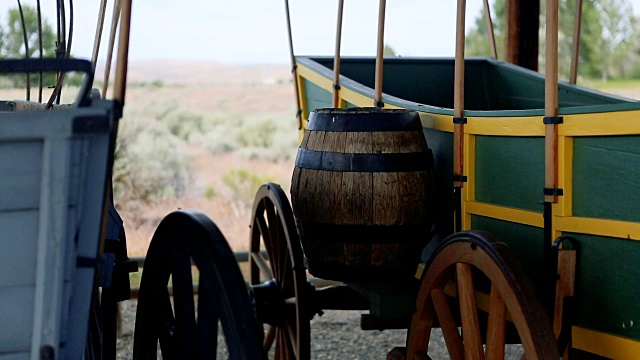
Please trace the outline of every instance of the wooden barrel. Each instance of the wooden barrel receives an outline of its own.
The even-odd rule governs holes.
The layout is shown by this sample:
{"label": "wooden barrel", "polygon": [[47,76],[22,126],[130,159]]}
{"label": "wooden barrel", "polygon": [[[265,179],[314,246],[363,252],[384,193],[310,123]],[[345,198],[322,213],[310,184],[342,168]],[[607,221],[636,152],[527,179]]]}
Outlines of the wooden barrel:
{"label": "wooden barrel", "polygon": [[297,228],[301,239],[309,271],[312,275],[327,279],[351,282],[379,282],[390,281],[415,272],[422,249],[428,242],[432,224],[433,206],[433,158],[423,134],[419,115],[414,111],[371,108],[352,108],[348,109],[319,109],[311,113],[307,130],[298,151],[291,187],[292,204]]}

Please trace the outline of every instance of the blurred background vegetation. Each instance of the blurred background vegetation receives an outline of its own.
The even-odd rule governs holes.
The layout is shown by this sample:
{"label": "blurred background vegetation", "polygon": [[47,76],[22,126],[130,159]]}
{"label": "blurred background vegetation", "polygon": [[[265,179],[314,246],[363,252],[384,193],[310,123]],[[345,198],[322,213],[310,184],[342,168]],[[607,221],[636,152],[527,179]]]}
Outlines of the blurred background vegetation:
{"label": "blurred background vegetation", "polygon": [[[579,61],[579,78],[591,82],[598,80],[604,83],[610,80],[631,79],[640,79],[640,19],[634,15],[633,8],[628,0],[583,0]],[[568,79],[570,66],[573,37],[575,0],[559,0],[559,75],[561,79]],[[483,12],[475,16],[475,25],[467,32],[465,55],[470,56],[490,56],[489,38]],[[499,59],[503,53],[505,27],[505,0],[492,0],[492,18]],[[544,72],[545,36],[545,0],[540,1],[539,71]]]}

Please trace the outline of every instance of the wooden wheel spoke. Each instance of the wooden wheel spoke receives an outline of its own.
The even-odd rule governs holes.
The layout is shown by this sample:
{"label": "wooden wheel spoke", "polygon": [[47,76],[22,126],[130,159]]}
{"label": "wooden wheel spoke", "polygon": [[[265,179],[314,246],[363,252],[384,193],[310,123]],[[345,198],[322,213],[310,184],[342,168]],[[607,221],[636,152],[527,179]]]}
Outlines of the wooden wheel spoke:
{"label": "wooden wheel spoke", "polygon": [[463,345],[458,328],[447,300],[447,297],[442,289],[435,289],[431,291],[431,296],[435,310],[439,320],[450,356],[452,360],[460,359],[464,359],[464,352]]}
{"label": "wooden wheel spoke", "polygon": [[297,350],[297,335],[296,337],[297,329],[294,328],[291,323],[287,321],[285,327],[282,331],[283,331],[283,344],[285,348],[285,359],[298,359]]}
{"label": "wooden wheel spoke", "polygon": [[277,248],[271,233],[270,225],[267,224],[267,220],[265,220],[264,214],[260,214],[255,217],[255,222],[262,237],[269,259],[270,266],[272,270],[272,274],[271,278],[277,278],[278,276],[277,268],[275,264],[277,264]]}
{"label": "wooden wheel spoke", "polygon": [[251,257],[253,261],[257,266],[261,273],[268,279],[273,279],[274,276],[272,271],[267,261],[263,256],[259,251],[257,252],[251,252]]}
{"label": "wooden wheel spoke", "polygon": [[297,354],[298,350],[296,346],[294,345],[298,343],[297,332],[297,327],[294,322],[291,322],[287,321],[286,323],[286,327],[285,331],[287,335],[287,339],[288,343],[291,348],[292,352],[296,354],[295,358],[298,358]]}
{"label": "wooden wheel spoke", "polygon": [[196,348],[196,337],[190,335],[197,333],[191,267],[191,259],[184,248],[180,248],[173,251],[171,255],[171,264],[173,269],[172,276],[174,308],[176,323],[175,336],[178,348],[176,350],[180,353],[191,356]]}
{"label": "wooden wheel spoke", "polygon": [[285,254],[283,263],[285,265],[282,269],[280,283],[282,288],[284,292],[284,296],[291,296],[295,295],[295,290],[293,287],[294,276],[294,272],[292,268],[291,260],[287,253]]}
{"label": "wooden wheel spoke", "polygon": [[273,226],[275,235],[278,240],[279,248],[278,247],[279,255],[279,267],[280,279],[283,285],[290,274],[289,273],[291,269],[291,262],[286,236],[279,217],[280,215],[279,213],[275,213],[276,218]]}
{"label": "wooden wheel spoke", "polygon": [[464,349],[465,353],[465,359],[477,360],[481,360],[484,354],[476,305],[475,296],[475,290],[473,282],[471,265],[459,262],[456,266],[458,285],[458,293],[460,305]]}
{"label": "wooden wheel spoke", "polygon": [[218,345],[218,327],[219,317],[217,304],[215,303],[214,296],[211,292],[208,286],[204,285],[204,281],[200,281],[198,291],[198,309],[197,326],[198,358],[205,358],[209,354],[215,353]]}
{"label": "wooden wheel spoke", "polygon": [[[265,199],[265,209],[266,221],[268,226],[267,230],[270,241],[273,258],[271,253],[269,254],[272,265],[274,271],[274,275],[279,279],[281,274],[280,272],[281,266],[281,259],[280,257],[282,244],[277,232],[277,225],[278,221],[275,210],[271,202]],[[266,238],[265,243],[266,245]]]}
{"label": "wooden wheel spoke", "polygon": [[263,345],[265,352],[269,352],[274,343],[276,336],[277,328],[274,326],[269,326],[269,328],[266,335],[265,334]]}
{"label": "wooden wheel spoke", "polygon": [[168,290],[165,286],[162,290],[160,298],[158,300],[158,309],[162,315],[159,318],[157,326],[159,327],[158,332],[158,341],[163,354],[174,354],[176,350],[175,338],[173,335],[175,330],[176,322]]}
{"label": "wooden wheel spoke", "polygon": [[282,353],[284,348],[283,343],[283,337],[282,330],[278,328],[276,328],[275,341],[275,354],[274,359],[282,359],[283,357]]}
{"label": "wooden wheel spoke", "polygon": [[506,307],[504,302],[498,291],[497,287],[492,285],[491,289],[487,330],[486,359],[504,360],[506,327]]}
{"label": "wooden wheel spoke", "polygon": [[276,340],[275,359],[296,359],[292,346],[291,342],[287,334],[286,330],[281,328],[277,328],[276,335]]}
{"label": "wooden wheel spoke", "polygon": [[[296,290],[294,288],[296,282],[301,281],[305,281],[306,275],[299,276],[294,268],[294,256],[291,252],[291,250],[288,245],[292,240],[289,238],[292,234],[287,234],[282,222],[278,221],[278,232],[279,236],[283,241],[282,252],[283,262],[282,260],[281,285],[285,292],[286,296],[295,295]],[[295,241],[299,241],[296,235],[294,242]],[[301,258],[296,261],[301,262]]]}

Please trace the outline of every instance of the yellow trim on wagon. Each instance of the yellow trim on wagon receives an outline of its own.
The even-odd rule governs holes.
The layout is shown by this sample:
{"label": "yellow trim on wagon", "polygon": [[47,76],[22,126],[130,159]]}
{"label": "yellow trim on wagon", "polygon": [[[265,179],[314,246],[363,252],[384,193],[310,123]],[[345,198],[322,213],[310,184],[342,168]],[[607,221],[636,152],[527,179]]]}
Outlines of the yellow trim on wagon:
{"label": "yellow trim on wagon", "polygon": [[573,347],[591,353],[613,359],[626,360],[636,360],[640,358],[640,342],[630,339],[618,336],[595,331],[576,326],[572,326]]}
{"label": "yellow trim on wagon", "polygon": [[309,113],[307,100],[306,95],[306,88],[305,84],[304,79],[300,74],[296,74],[296,78],[295,81],[297,82],[298,94],[295,95],[299,97],[299,102],[300,106],[302,125],[298,132],[298,143],[301,143],[308,125],[308,113]]}
{"label": "yellow trim on wagon", "polygon": [[479,117],[469,117],[467,125],[465,127],[465,133],[477,135],[506,136],[526,137],[531,136],[544,136],[545,132],[543,121],[541,116],[531,116],[527,117],[493,117],[489,118]]}
{"label": "yellow trim on wagon", "polygon": [[468,214],[478,215],[511,222],[538,227],[543,227],[544,225],[542,213],[535,212],[500,206],[484,203],[472,201],[465,203],[465,209]]}
{"label": "yellow trim on wagon", "polygon": [[363,95],[345,87],[342,87],[341,90],[342,99],[356,106],[361,107],[369,107],[373,106],[373,101],[370,97]]}
{"label": "yellow trim on wagon", "polygon": [[592,218],[574,217],[566,217],[554,216],[554,222],[558,231],[584,234],[604,236],[632,240],[640,241],[640,223],[614,220]]}
{"label": "yellow trim on wagon", "polygon": [[453,133],[453,117],[450,115],[435,114],[426,112],[419,112],[423,128]]}
{"label": "yellow trim on wagon", "polygon": [[596,113],[569,115],[563,115],[563,123],[559,128],[559,136],[600,136],[623,135],[636,135],[640,134],[640,111],[617,111],[619,112]]}
{"label": "yellow trim on wagon", "polygon": [[316,72],[303,65],[298,65],[297,71],[298,75],[309,81],[314,84],[332,93],[332,80],[331,80]]}

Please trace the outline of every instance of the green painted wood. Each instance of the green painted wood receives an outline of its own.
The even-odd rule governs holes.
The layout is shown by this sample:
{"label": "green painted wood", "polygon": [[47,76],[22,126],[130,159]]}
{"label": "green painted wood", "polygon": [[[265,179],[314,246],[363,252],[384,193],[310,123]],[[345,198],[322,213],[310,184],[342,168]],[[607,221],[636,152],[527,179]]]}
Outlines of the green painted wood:
{"label": "green painted wood", "polygon": [[[510,64],[490,59],[472,58],[466,60],[465,79],[465,116],[544,116],[544,78],[541,74]],[[440,114],[452,114],[453,102],[453,78],[454,60],[446,58],[386,58],[385,63],[383,97],[384,102],[415,110],[425,111]],[[562,82],[559,86],[559,114],[572,114],[640,109],[640,103],[632,100],[602,93]],[[375,59],[371,58],[347,58],[341,58],[341,85],[366,96],[373,97]],[[298,61],[332,80],[333,57],[317,57],[309,58],[299,57]]]}
{"label": "green painted wood", "polygon": [[410,286],[406,283],[400,282],[390,282],[388,283],[349,283],[349,286],[368,299],[370,303],[370,315],[383,319],[393,319],[410,318],[415,308],[415,300],[417,296],[418,288],[414,286]]}
{"label": "green painted wood", "polygon": [[310,112],[316,109],[323,108],[328,108],[332,107],[332,100],[331,93],[322,88],[308,80],[304,79],[304,86],[306,94],[306,98],[307,106]]}
{"label": "green painted wood", "polygon": [[621,136],[617,137],[596,137],[574,138],[574,159],[573,180],[574,184],[573,205],[573,212],[575,216],[584,217],[610,219],[626,221],[640,222],[640,166],[640,136]]}
{"label": "green painted wood", "polygon": [[542,294],[543,284],[543,244],[544,238],[543,229],[526,225],[499,220],[487,217],[472,215],[471,220],[471,228],[474,230],[484,230],[496,236],[502,241],[506,243],[520,261],[526,271],[526,275],[530,278],[538,294]]}
{"label": "green painted wood", "polygon": [[544,199],[543,191],[544,187],[544,138],[522,137],[476,136],[476,200],[481,202],[538,212],[543,210],[540,204]]}
{"label": "green painted wood", "polygon": [[575,237],[578,241],[578,256],[575,294],[578,305],[576,309],[577,313],[576,325],[634,339],[640,341],[640,267],[637,262],[640,257],[640,242],[629,240],[579,234],[565,234]]}

